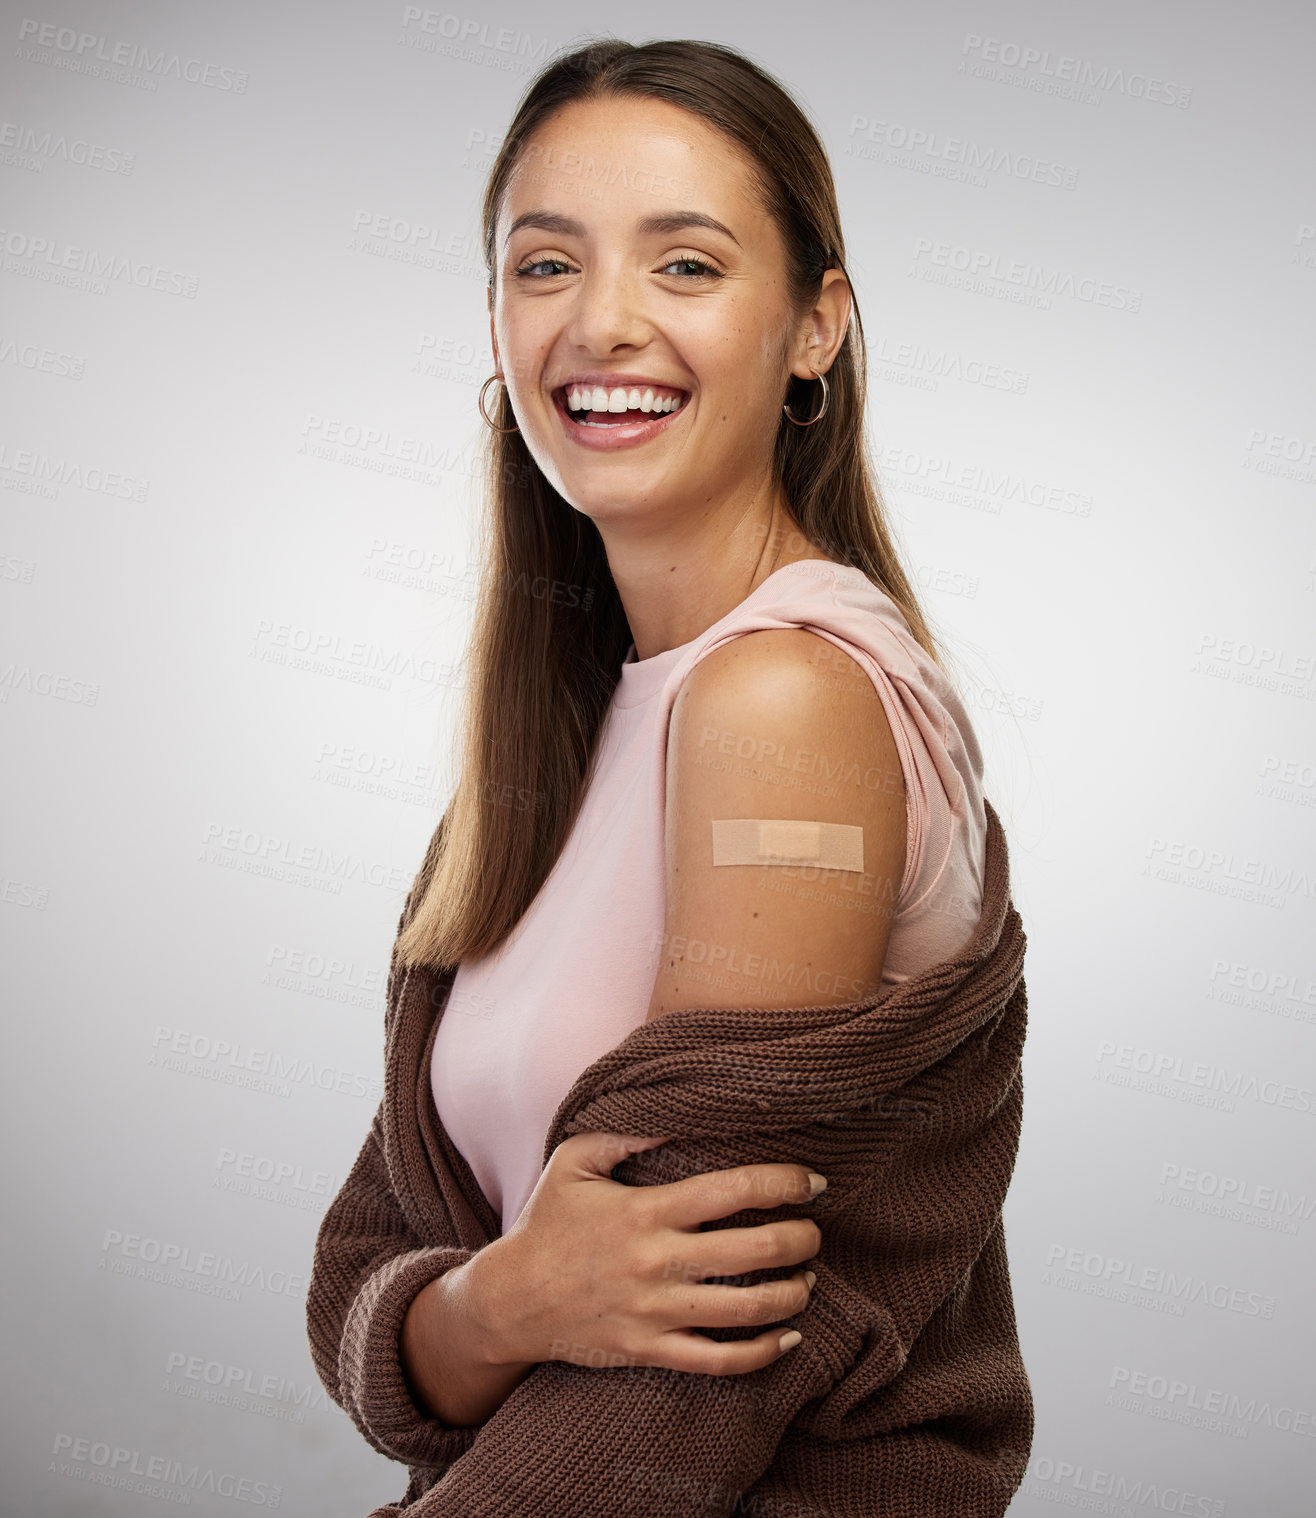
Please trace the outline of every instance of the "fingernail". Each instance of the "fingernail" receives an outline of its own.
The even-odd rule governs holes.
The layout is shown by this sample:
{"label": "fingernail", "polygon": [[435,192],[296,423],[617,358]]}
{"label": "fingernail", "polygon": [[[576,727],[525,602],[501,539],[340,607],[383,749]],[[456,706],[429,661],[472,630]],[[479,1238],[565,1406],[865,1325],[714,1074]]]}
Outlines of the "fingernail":
{"label": "fingernail", "polygon": [[817,1279],[816,1273],[810,1270],[805,1272],[805,1279],[809,1288],[812,1289]]}
{"label": "fingernail", "polygon": [[828,1183],[825,1177],[817,1173],[809,1171],[808,1176],[810,1187],[810,1196],[811,1198],[817,1195],[826,1188]]}
{"label": "fingernail", "polygon": [[779,1347],[783,1352],[794,1347],[802,1340],[802,1333],[797,1330],[791,1330],[782,1334],[779,1340]]}

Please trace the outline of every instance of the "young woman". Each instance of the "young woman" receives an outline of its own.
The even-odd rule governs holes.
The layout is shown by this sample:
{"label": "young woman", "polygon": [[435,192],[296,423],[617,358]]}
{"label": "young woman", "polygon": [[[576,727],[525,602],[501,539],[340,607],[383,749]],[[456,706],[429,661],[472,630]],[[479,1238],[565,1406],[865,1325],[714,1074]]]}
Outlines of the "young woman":
{"label": "young woman", "polygon": [[[488,179],[483,224],[497,402],[491,419],[489,540],[476,618],[457,787],[406,903],[390,974],[386,1103],[318,1241],[308,1311],[316,1367],[371,1443],[413,1467],[405,1506],[419,1513],[711,1512],[753,1506],[771,1512],[1004,1512],[1033,1428],[998,1226],[1017,1130],[1017,1039],[996,1038],[1013,1063],[958,1076],[985,1113],[1012,1112],[993,1179],[974,1183],[989,1200],[954,1277],[901,1275],[934,1255],[931,1196],[961,1219],[947,1097],[937,1108],[907,1238],[890,1234],[898,1196],[858,1231],[847,1191],[810,1201],[829,1181],[868,1185],[911,1131],[910,1114],[844,1093],[832,1062],[844,1021],[1003,936],[1004,875],[985,909],[989,820],[978,745],[889,534],[865,452],[862,336],[825,149],[791,96],[738,51],[707,43],[606,41],[553,60],[527,90]],[[656,1131],[566,1130],[582,1095],[634,1089],[645,1054],[677,1050],[708,1013],[720,1030],[691,1087],[676,1080]],[[652,1449],[645,1419],[715,1389],[758,1422],[717,1423],[736,1481],[717,1494],[673,1486],[710,1448],[699,1427]],[[855,1426],[804,1411],[842,1404],[886,1450],[844,1501],[825,1473]],[[746,1062],[770,1030],[781,1046],[826,1035],[788,1081],[783,1062],[757,1083],[739,1129],[709,1113],[744,1103]],[[626,1391],[618,1367],[653,1377],[629,1423],[608,1424],[604,1398]],[[847,1122],[853,1139],[830,1177],[815,1174],[810,1138]],[[810,1368],[787,1417],[765,1435],[790,1356]],[[510,1454],[530,1405],[545,1411],[528,1471]],[[1018,957],[1001,973],[999,1007],[1023,1017]],[[920,1361],[944,1367],[935,1396],[900,1391]],[[839,1263],[845,1251],[879,1282],[867,1306]],[[861,1363],[869,1384],[816,1402]],[[685,1134],[716,1135],[711,1150],[666,1149]],[[645,1160],[648,1182],[626,1185],[611,1172]],[[807,1100],[812,1126],[778,1120]],[[735,1147],[772,1129],[777,1147]],[[919,1007],[949,1006],[948,981]]]}

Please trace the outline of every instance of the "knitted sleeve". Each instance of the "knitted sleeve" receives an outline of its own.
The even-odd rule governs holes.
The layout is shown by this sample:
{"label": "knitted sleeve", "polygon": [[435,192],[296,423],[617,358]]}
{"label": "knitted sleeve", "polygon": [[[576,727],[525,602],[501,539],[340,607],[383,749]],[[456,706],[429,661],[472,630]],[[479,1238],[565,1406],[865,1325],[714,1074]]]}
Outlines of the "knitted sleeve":
{"label": "knitted sleeve", "polygon": [[[481,1427],[468,1453],[407,1510],[409,1518],[581,1518],[699,1514],[706,1518],[729,1513],[771,1464],[784,1432],[801,1411],[837,1386],[868,1345],[875,1384],[895,1373],[905,1358],[889,1316],[828,1261],[827,1224],[820,1220],[825,1242],[812,1266],[818,1275],[808,1308],[780,1325],[801,1327],[804,1341],[758,1372],[727,1376],[673,1371],[655,1366],[605,1366],[587,1345],[563,1346],[562,1357],[540,1363]],[[701,1154],[699,1143],[683,1143],[680,1164],[693,1172],[727,1164],[723,1154]],[[786,1216],[790,1208],[745,1209],[717,1222],[717,1226],[746,1226]],[[711,1338],[753,1338],[767,1324],[704,1330]],[[796,1267],[747,1272],[737,1283],[787,1277]],[[793,1215],[810,1216],[810,1204],[796,1204]],[[671,1178],[651,1169],[649,1181]]]}
{"label": "knitted sleeve", "polygon": [[425,1247],[412,1235],[390,1185],[377,1113],[356,1161],[321,1222],[316,1241],[306,1306],[308,1336],[315,1369],[331,1397],[344,1409],[371,1445],[382,1453],[410,1465],[444,1469],[472,1446],[477,1427],[452,1428],[422,1412],[416,1405],[403,1372],[399,1339],[406,1310],[425,1285],[470,1258],[474,1251],[460,1247]]}

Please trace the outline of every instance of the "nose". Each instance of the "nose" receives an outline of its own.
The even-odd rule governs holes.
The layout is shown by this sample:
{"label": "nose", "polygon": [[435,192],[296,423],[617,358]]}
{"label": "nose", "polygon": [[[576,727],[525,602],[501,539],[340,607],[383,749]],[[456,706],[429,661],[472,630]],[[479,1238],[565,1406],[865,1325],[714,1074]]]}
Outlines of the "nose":
{"label": "nose", "polygon": [[617,269],[598,266],[588,272],[578,284],[566,335],[577,351],[608,355],[620,347],[642,347],[653,329],[648,315],[641,280]]}

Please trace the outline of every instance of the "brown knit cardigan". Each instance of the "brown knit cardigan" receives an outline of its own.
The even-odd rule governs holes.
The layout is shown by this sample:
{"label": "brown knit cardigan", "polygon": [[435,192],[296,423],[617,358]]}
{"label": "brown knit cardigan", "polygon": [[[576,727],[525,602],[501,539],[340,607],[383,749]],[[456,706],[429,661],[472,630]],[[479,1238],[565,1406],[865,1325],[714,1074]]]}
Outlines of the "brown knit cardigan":
{"label": "brown knit cardigan", "polygon": [[[829,1179],[816,1201],[741,1211],[703,1227],[742,1227],[798,1215],[815,1218],[823,1235],[810,1303],[781,1324],[801,1329],[804,1341],[769,1365],[747,1375],[717,1376],[642,1366],[599,1367],[562,1358],[540,1363],[481,1426],[452,1428],[417,1409],[400,1368],[399,1328],[416,1292],[499,1236],[500,1222],[438,1118],[430,1091],[430,1052],[454,971],[391,968],[387,987],[385,1092],[361,1152],[319,1228],[306,1307],[309,1338],[317,1374],[373,1447],[411,1468],[403,1499],[374,1509],[369,1518],[618,1518],[715,1518],[730,1513],[765,1518],[986,1518],[1004,1513],[1022,1476],[1033,1433],[1033,1398],[1019,1349],[1001,1212],[1016,1157],[1022,1110],[1021,1054],[1026,1031],[1025,934],[1010,897],[1006,836],[988,803],[984,909],[962,953],[860,1003],[783,1009],[682,1010],[642,1024],[582,1073],[556,1111],[545,1140],[544,1162],[564,1137],[587,1129],[678,1136],[620,1162],[613,1178],[639,1186],[752,1162],[801,1162]],[[703,1329],[715,1339],[754,1337],[764,1325]],[[793,1266],[750,1272],[730,1284],[785,1278]]]}

